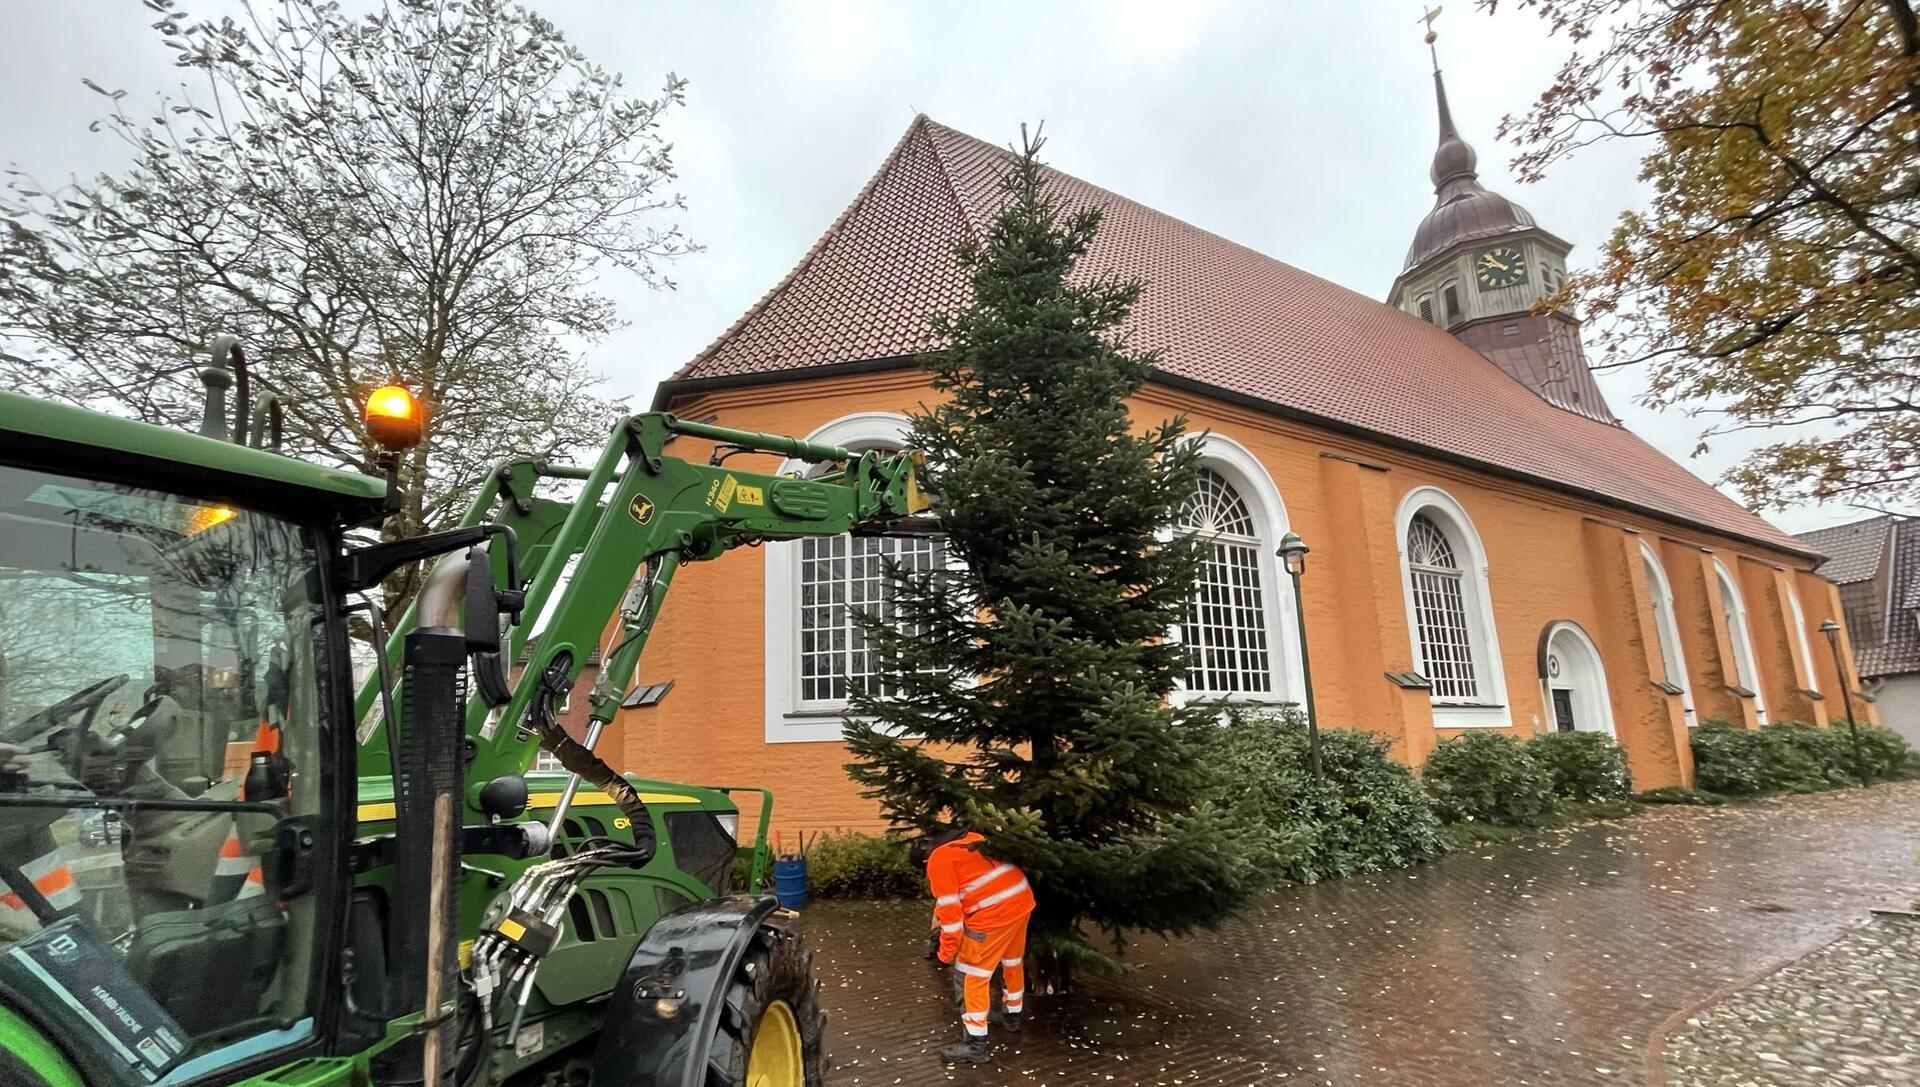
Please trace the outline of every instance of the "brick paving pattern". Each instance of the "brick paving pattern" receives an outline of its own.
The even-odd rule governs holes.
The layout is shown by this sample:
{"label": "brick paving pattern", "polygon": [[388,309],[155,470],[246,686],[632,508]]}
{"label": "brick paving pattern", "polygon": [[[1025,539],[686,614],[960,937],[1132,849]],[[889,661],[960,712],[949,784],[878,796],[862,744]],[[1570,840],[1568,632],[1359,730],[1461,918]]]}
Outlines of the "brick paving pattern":
{"label": "brick paving pattern", "polygon": [[821,903],[806,913],[829,1014],[829,1051],[834,1086],[956,1082],[1063,1087],[1084,1084],[1613,1084],[1646,1082],[1648,1042],[1666,1020],[1728,986],[1866,921],[1869,906],[1911,903],[1920,892],[1915,836],[1920,834],[1920,783],[1900,783],[1719,809],[1653,807],[1634,819],[1553,830],[1523,844],[1474,848],[1421,868],[1286,890],[1220,932],[1183,940],[1135,939],[1129,950],[1138,971],[1123,983],[1092,979],[1068,996],[1029,998],[1028,1030],[1012,1043],[997,1030],[995,1061],[981,1069],[947,1070],[934,1052],[958,1032],[944,981],[920,960],[928,906],[923,903]]}
{"label": "brick paving pattern", "polygon": [[1869,927],[1845,933],[1832,943],[1689,1018],[1666,1042],[1663,1063],[1668,1087],[1740,1087],[1761,1083],[1792,1087],[1867,1087],[1920,1083],[1920,920],[1881,918]]}

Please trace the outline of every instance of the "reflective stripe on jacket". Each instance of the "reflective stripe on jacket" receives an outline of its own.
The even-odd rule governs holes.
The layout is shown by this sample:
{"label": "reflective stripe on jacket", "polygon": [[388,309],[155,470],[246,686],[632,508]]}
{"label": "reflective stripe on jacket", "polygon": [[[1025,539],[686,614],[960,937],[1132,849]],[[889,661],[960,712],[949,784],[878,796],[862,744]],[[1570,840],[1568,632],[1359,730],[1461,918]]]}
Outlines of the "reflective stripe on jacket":
{"label": "reflective stripe on jacket", "polygon": [[[19,867],[21,873],[54,910],[63,912],[80,904],[81,894],[72,869],[66,862],[64,850],[57,847],[52,851]],[[35,920],[29,906],[21,895],[10,890],[0,893],[0,910],[18,914],[22,919]]]}
{"label": "reflective stripe on jacket", "polygon": [[929,857],[927,871],[930,887],[935,897],[934,923],[940,930],[939,958],[944,962],[954,961],[964,929],[970,926],[977,930],[997,929],[1031,914],[1036,902],[1023,872],[1013,865],[996,862],[976,849],[984,840],[980,834],[969,832],[960,838],[935,848]]}

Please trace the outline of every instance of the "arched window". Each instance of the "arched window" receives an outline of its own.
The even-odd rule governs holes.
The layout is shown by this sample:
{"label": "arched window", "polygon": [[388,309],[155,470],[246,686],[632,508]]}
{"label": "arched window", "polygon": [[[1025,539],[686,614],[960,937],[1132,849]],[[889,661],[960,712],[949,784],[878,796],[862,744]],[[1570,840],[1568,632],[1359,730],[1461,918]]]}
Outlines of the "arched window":
{"label": "arched window", "polygon": [[[947,563],[944,541],[937,537],[890,538],[843,535],[766,544],[766,738],[771,742],[838,740],[850,695],[856,691],[889,691],[890,682],[857,619],[862,613],[884,620],[891,616],[891,584],[885,572],[890,561],[909,571],[936,569]],[[856,450],[897,449],[903,445],[907,418],[890,413],[860,413],[840,418],[814,431],[807,440]],[[803,462],[787,462],[780,473],[817,471]]]}
{"label": "arched window", "polygon": [[1444,287],[1443,291],[1446,318],[1449,325],[1460,320],[1462,311],[1457,283],[1451,282]]}
{"label": "arched window", "polygon": [[899,538],[841,535],[800,540],[799,607],[798,617],[800,702],[803,708],[832,708],[844,706],[853,693],[892,694],[894,687],[861,625],[862,616],[886,621],[892,618],[890,562],[905,572],[922,573],[939,567],[945,560],[944,541],[933,537]]}
{"label": "arched window", "polygon": [[1787,576],[1787,587],[1786,596],[1789,607],[1789,619],[1793,627],[1799,651],[1798,666],[1801,671],[1803,689],[1809,692],[1818,693],[1819,689],[1817,674],[1808,633],[1808,626],[1796,586],[1793,581],[1793,576],[1790,572]]}
{"label": "arched window", "polygon": [[1465,509],[1445,491],[1424,486],[1409,494],[1402,502],[1397,522],[1409,630],[1417,672],[1428,680],[1437,727],[1503,727],[1511,724],[1487,582],[1485,553]]}
{"label": "arched window", "polygon": [[1434,321],[1434,311],[1432,295],[1426,295],[1419,298],[1418,303],[1418,311],[1421,319],[1430,323]]}
{"label": "arched window", "polygon": [[1423,673],[1432,683],[1433,697],[1438,700],[1469,701],[1479,699],[1480,691],[1472,634],[1467,615],[1463,572],[1451,543],[1430,517],[1423,513],[1415,515],[1408,526],[1407,547]]}
{"label": "arched window", "polygon": [[1652,547],[1643,541],[1641,545],[1645,575],[1665,672],[1664,682],[1680,689],[1685,721],[1690,728],[1698,723],[1683,648],[1680,641],[1671,585]]}
{"label": "arched window", "polygon": [[1268,607],[1262,575],[1262,541],[1252,512],[1237,490],[1220,473],[1204,468],[1199,473],[1195,492],[1184,512],[1184,526],[1208,540],[1206,555],[1181,635],[1190,655],[1186,690],[1205,695],[1269,695],[1275,692],[1268,629]]}
{"label": "arched window", "polygon": [[1766,707],[1747,619],[1747,612],[1742,595],[1732,574],[1717,557],[1714,564],[1718,583],[1722,615],[1732,647],[1733,665],[1731,679],[1734,686],[1752,692],[1757,721],[1766,722]]}

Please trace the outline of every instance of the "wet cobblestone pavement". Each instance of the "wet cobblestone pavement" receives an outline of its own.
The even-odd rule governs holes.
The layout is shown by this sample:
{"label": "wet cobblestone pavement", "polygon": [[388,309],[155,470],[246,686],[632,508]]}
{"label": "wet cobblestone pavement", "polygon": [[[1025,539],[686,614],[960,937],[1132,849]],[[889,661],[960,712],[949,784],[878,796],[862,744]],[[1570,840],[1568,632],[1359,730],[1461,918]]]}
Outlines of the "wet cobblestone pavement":
{"label": "wet cobblestone pavement", "polygon": [[1138,971],[1124,982],[1090,980],[1069,997],[1029,997],[1029,1027],[1015,1042],[996,1030],[995,1060],[980,1069],[947,1070],[935,1053],[958,1032],[945,984],[920,958],[928,907],[923,903],[821,903],[806,913],[829,1014],[830,1081],[835,1087],[952,1082],[1066,1087],[1081,1084],[1379,1084],[1392,1085],[1645,1083],[1649,1043],[1665,1022],[1735,983],[1866,922],[1870,906],[1912,903],[1920,893],[1920,783],[1902,783],[1718,809],[1653,807],[1633,819],[1552,830],[1527,843],[1473,848],[1420,868],[1285,890],[1222,931],[1176,942],[1144,937],[1129,949]]}
{"label": "wet cobblestone pavement", "polygon": [[1759,1083],[1796,1087],[1877,1087],[1881,1085],[1920,1083],[1920,920],[1880,918],[1865,928],[1844,933],[1833,942],[1702,1011],[1668,1034],[1663,1056],[1667,1087],[1738,1087]]}

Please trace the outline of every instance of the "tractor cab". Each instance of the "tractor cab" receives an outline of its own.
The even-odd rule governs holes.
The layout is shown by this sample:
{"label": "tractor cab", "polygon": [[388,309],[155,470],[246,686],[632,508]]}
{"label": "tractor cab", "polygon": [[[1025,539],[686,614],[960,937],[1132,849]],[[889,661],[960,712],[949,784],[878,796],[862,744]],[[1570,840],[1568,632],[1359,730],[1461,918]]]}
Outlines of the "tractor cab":
{"label": "tractor cab", "polygon": [[[694,1083],[731,1087],[820,1087],[824,1017],[799,921],[768,896],[731,894],[738,860],[752,889],[764,869],[772,796],[757,788],[757,833],[742,842],[738,788],[681,786],[620,773],[594,750],[621,711],[661,697],[671,682],[640,683],[640,656],[677,569],[765,541],[924,529],[913,455],[864,452],[646,413],[619,420],[591,468],[520,458],[494,469],[455,528],[349,548],[343,534],[392,513],[397,453],[423,440],[424,412],[403,387],[373,390],[363,420],[388,481],[313,466],[256,446],[278,413],[271,396],[255,412],[242,394],[229,423],[226,362],[245,362],[234,339],[215,342],[199,436],[0,392],[0,1084],[33,1087],[220,1087],[245,1081],[323,1086]],[[371,592],[398,568],[429,563],[415,600],[388,624]],[[600,659],[579,738],[558,717],[590,655]],[[365,609],[367,682],[356,695],[348,634],[349,597]],[[771,475],[727,463],[747,451],[825,467]],[[704,464],[668,453],[677,437],[714,443]],[[567,771],[528,774],[544,750]],[[523,617],[545,616],[537,646]]]}
{"label": "tractor cab", "polygon": [[[348,660],[329,564],[344,526],[378,513],[381,483],[223,442],[0,393],[0,924],[0,1038],[32,1029],[93,1084],[183,1083],[202,1069],[277,1062],[315,1036],[336,922],[328,905],[342,898],[343,810],[353,795]],[[0,1083],[34,1083],[46,1069],[10,1043],[0,1054]]]}

